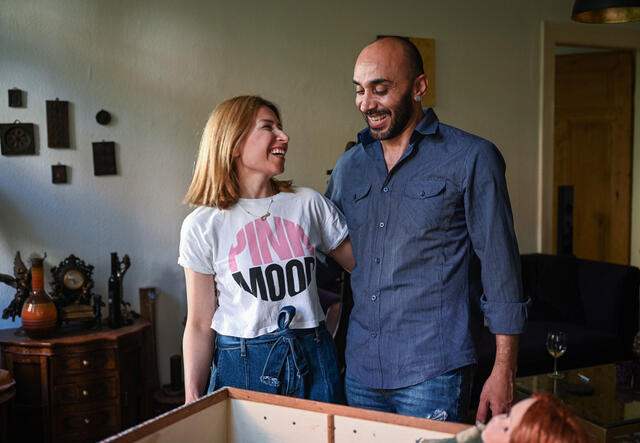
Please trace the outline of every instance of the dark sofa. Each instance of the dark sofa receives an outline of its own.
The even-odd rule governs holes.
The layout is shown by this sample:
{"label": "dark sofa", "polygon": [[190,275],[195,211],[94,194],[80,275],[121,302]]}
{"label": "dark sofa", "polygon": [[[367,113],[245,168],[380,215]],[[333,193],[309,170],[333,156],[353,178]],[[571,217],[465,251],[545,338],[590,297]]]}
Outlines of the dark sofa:
{"label": "dark sofa", "polygon": [[[567,338],[567,350],[565,355],[558,359],[558,369],[569,369],[595,365],[632,358],[632,341],[638,329],[640,270],[636,267],[579,259],[573,256],[559,256],[543,254],[526,254],[521,256],[523,288],[525,296],[530,297],[529,316],[525,332],[519,338],[518,377],[548,372],[553,369],[553,360],[546,350],[545,344],[547,332],[551,330],[565,331]],[[471,403],[476,403],[481,389],[492,368],[495,355],[495,338],[485,327],[478,347],[478,364]]]}
{"label": "dark sofa", "polygon": [[[640,270],[636,267],[579,259],[573,256],[562,256],[543,254],[523,254],[521,258],[523,288],[525,296],[530,298],[529,317],[525,332],[519,337],[518,376],[532,375],[553,371],[553,361],[545,346],[547,331],[560,330],[567,334],[567,353],[558,359],[558,368],[562,370],[590,366],[634,358],[631,351],[633,339],[638,330]],[[318,265],[319,287],[326,289],[321,297],[325,310],[343,294],[341,318],[335,336],[339,357],[343,359],[349,314],[353,305],[348,276],[334,263],[330,262]],[[485,326],[477,344],[478,360],[472,395],[472,406],[477,405],[481,389],[492,369],[495,356],[495,338]]]}

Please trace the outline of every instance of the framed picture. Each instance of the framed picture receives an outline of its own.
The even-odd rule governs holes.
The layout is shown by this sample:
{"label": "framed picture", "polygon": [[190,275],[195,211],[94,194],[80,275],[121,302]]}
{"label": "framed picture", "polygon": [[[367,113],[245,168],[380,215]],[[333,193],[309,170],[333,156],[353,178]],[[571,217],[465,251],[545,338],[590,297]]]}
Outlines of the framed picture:
{"label": "framed picture", "polygon": [[48,145],[51,148],[70,148],[69,129],[69,102],[56,99],[55,101],[50,100],[46,101],[46,111],[47,125]]}
{"label": "framed picture", "polygon": [[23,91],[17,88],[13,88],[8,90],[8,97],[9,107],[23,107],[23,102],[22,98],[23,94]]}
{"label": "framed picture", "polygon": [[51,165],[52,171],[52,183],[56,184],[67,183],[67,169],[66,165],[57,164],[59,165]]}
{"label": "framed picture", "polygon": [[105,175],[116,175],[115,143],[113,142],[104,142],[96,142],[92,143],[93,151],[94,175],[98,176]]}
{"label": "framed picture", "polygon": [[7,124],[0,124],[0,142],[2,155],[35,155],[35,148],[34,125],[30,123],[21,123],[17,121],[15,123]]}

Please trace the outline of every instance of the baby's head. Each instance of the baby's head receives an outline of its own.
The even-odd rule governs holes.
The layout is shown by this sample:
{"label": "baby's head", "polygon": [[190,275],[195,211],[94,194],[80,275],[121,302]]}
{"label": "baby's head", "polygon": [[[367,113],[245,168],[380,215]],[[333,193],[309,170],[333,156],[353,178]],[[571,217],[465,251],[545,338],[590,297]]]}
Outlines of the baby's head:
{"label": "baby's head", "polygon": [[507,443],[511,442],[526,443],[576,443],[591,442],[592,438],[580,423],[576,415],[555,396],[544,393],[535,393],[530,397],[515,404],[509,413],[497,415],[490,420],[482,434],[483,442],[488,443]]}

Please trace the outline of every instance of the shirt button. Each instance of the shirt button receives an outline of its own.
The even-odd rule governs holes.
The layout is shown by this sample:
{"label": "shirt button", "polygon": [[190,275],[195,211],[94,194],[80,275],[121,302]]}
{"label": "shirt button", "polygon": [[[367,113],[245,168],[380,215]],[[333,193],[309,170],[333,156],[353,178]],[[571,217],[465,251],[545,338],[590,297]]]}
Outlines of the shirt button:
{"label": "shirt button", "polygon": [[379,225],[380,228],[383,228],[385,226],[384,222],[380,222]]}
{"label": "shirt button", "polygon": [[372,301],[376,301],[377,297],[376,295],[372,295],[371,298]]}
{"label": "shirt button", "polygon": [[381,261],[381,259],[379,258],[375,258],[375,263],[379,264]]}
{"label": "shirt button", "polygon": [[419,193],[420,197],[424,197],[425,195],[425,193],[426,192],[422,191]]}
{"label": "shirt button", "polygon": [[384,191],[385,193],[389,191],[389,188],[388,187],[384,187],[383,189],[383,193]]}
{"label": "shirt button", "polygon": [[371,332],[371,336],[372,338],[376,338],[377,334],[376,332]]}

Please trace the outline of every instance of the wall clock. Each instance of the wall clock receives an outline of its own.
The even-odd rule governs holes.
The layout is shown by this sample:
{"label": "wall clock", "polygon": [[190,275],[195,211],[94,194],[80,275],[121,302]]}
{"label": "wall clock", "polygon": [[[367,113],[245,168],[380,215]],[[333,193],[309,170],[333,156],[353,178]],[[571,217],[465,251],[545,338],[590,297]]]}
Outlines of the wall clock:
{"label": "wall clock", "polygon": [[0,137],[1,151],[2,155],[35,155],[34,125],[30,123],[22,123],[17,120],[13,123],[7,124],[0,124]]}

